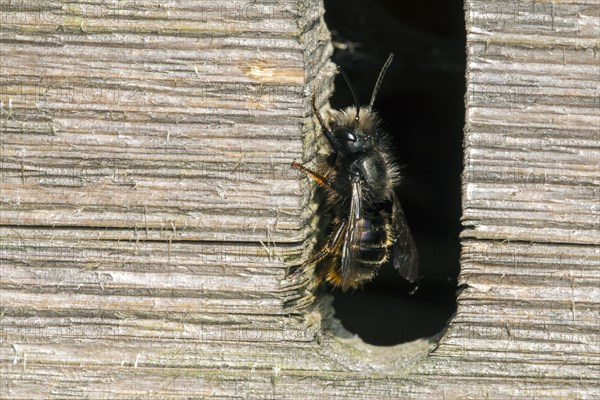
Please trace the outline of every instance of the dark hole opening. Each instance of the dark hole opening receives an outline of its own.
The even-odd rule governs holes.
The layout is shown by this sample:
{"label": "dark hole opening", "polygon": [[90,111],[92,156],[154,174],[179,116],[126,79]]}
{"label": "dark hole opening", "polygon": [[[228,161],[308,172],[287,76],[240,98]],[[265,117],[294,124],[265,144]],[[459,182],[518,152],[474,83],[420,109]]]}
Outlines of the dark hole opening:
{"label": "dark hole opening", "polygon": [[[456,308],[456,280],[459,270],[459,241],[461,206],[461,176],[463,155],[462,146],[464,121],[465,55],[464,13],[462,0],[425,0],[418,2],[400,2],[396,0],[325,0],[325,19],[332,34],[336,50],[333,61],[347,72],[362,104],[368,104],[379,71],[390,52],[395,54],[394,62],[387,73],[374,107],[382,118],[385,128],[393,137],[399,161],[403,168],[404,181],[398,194],[420,253],[420,287],[415,294],[409,295],[410,287],[390,265],[384,266],[376,278],[361,289],[350,293],[335,292],[334,308],[344,327],[368,343],[376,345],[392,345],[434,335],[443,330]],[[331,100],[332,107],[339,109],[352,104],[352,98],[342,78],[338,75],[335,94]]]}

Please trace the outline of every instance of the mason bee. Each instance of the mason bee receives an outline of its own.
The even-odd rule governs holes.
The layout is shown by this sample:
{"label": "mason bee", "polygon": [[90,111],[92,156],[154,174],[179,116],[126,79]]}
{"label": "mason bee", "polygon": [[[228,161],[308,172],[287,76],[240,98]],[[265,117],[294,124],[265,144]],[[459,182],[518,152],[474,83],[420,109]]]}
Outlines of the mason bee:
{"label": "mason bee", "polygon": [[317,172],[295,162],[291,165],[315,181],[324,189],[331,220],[326,243],[301,269],[316,265],[319,278],[328,282],[334,287],[340,287],[344,292],[350,288],[355,288],[372,279],[385,261],[392,260],[394,266],[405,279],[415,282],[418,272],[418,254],[401,206],[395,192],[400,182],[400,171],[393,154],[389,136],[381,130],[379,117],[372,107],[386,71],[393,59],[391,53],[378,76],[368,107],[361,107],[347,74],[339,68],[354,98],[354,105],[338,112],[330,129],[325,123],[317,108],[315,97],[312,98],[312,107],[331,149],[331,153],[318,163]]}

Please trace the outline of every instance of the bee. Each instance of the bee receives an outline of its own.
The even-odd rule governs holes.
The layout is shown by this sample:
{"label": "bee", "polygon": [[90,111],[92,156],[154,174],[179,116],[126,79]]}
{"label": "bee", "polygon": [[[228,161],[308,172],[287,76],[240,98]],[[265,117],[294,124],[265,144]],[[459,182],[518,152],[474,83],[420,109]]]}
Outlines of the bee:
{"label": "bee", "polygon": [[401,180],[400,170],[395,160],[389,136],[381,130],[379,117],[372,107],[386,71],[393,60],[391,53],[379,74],[368,106],[362,108],[346,73],[339,68],[354,98],[354,105],[337,112],[331,128],[326,125],[317,108],[315,97],[312,98],[312,109],[331,148],[330,154],[318,163],[318,170],[314,171],[294,161],[291,166],[305,174],[323,188],[331,219],[326,242],[299,270],[316,265],[319,279],[330,283],[334,288],[339,287],[345,292],[350,288],[357,288],[374,277],[382,265],[390,260],[403,277],[412,282],[416,280],[418,272],[418,253],[403,212],[395,192]]}

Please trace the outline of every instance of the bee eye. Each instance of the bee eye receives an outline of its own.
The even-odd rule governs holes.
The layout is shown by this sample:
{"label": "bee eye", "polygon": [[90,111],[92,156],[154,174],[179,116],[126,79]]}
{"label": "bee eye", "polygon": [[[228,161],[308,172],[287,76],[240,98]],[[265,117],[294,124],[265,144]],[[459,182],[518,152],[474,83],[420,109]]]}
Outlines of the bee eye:
{"label": "bee eye", "polygon": [[333,131],[333,135],[336,139],[341,140],[339,139],[344,140],[352,142],[356,142],[357,138],[353,130],[347,128],[340,127],[338,128],[337,128]]}

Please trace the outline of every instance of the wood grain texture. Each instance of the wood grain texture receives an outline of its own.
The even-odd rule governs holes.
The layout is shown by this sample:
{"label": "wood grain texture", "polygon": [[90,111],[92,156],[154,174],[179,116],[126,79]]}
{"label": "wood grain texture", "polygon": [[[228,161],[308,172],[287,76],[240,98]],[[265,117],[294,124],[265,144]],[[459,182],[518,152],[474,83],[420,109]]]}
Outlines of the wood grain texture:
{"label": "wood grain texture", "polygon": [[330,297],[315,298],[309,275],[286,281],[285,274],[309,256],[317,218],[312,185],[289,167],[290,161],[311,161],[316,151],[316,130],[309,103],[312,91],[324,105],[332,89],[331,47],[319,0],[78,2],[0,0],[1,11],[0,284],[0,398],[65,398],[178,399],[187,398],[379,399],[396,398],[596,398],[600,390],[600,274],[599,59],[600,7],[597,1],[466,1],[468,48],[463,216],[462,290],[457,314],[442,337],[388,348],[368,346],[346,332],[333,317]]}
{"label": "wood grain texture", "polygon": [[463,178],[463,242],[461,282],[466,286],[459,298],[458,311],[437,350],[427,362],[434,374],[457,377],[457,383],[475,379],[483,386],[457,388],[452,382],[446,388],[462,395],[480,393],[480,398],[596,398],[600,392],[598,378],[600,371],[600,199],[598,189],[600,181],[600,61],[597,51],[600,29],[600,6],[597,1],[538,2],[518,1],[490,2],[471,0],[466,2],[468,41],[465,146],[465,168]]}
{"label": "wood grain texture", "polygon": [[[267,361],[276,353],[312,346],[320,330],[320,314],[311,306],[314,300],[307,275],[285,285],[282,278],[312,250],[304,242],[313,234],[311,193],[289,163],[311,158],[316,146],[302,139],[313,130],[308,94],[316,92],[322,104],[332,90],[333,65],[328,61],[332,50],[322,18],[323,6],[313,1],[183,1],[172,3],[145,0],[132,2],[63,2],[59,1],[1,2],[1,180],[2,398],[94,397],[125,398],[148,395],[164,399],[171,392],[205,394],[207,380],[222,380],[215,356],[238,372],[255,363],[255,368],[263,368],[254,356],[262,350]],[[148,388],[172,373],[172,368],[194,369],[195,385],[153,390]],[[140,367],[149,373],[115,381],[108,376],[120,370]],[[139,357],[148,350],[152,367]],[[135,353],[132,365],[127,361],[129,352]],[[45,375],[56,369],[54,379]]]}

